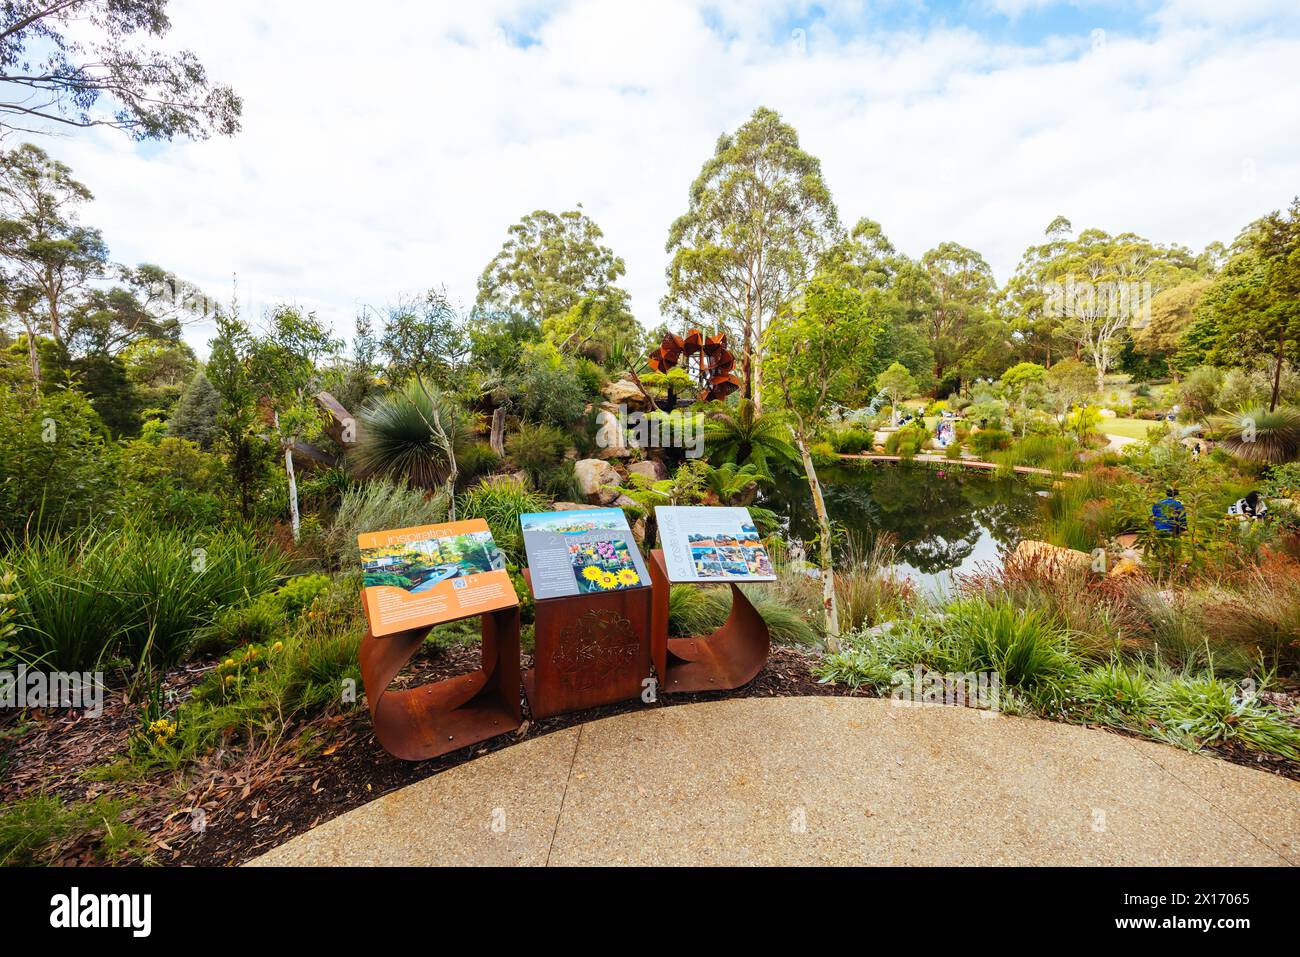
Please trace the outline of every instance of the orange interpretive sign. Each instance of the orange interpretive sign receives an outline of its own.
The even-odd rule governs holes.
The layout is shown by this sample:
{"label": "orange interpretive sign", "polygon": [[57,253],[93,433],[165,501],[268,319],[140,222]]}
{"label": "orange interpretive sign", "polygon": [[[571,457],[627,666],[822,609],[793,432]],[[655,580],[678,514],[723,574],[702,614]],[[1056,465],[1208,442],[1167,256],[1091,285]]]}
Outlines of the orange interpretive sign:
{"label": "orange interpretive sign", "polygon": [[485,519],[471,520],[360,534],[358,540],[364,574],[363,602],[374,637],[430,626],[517,605],[519,600],[508,575],[504,555],[495,544]]}

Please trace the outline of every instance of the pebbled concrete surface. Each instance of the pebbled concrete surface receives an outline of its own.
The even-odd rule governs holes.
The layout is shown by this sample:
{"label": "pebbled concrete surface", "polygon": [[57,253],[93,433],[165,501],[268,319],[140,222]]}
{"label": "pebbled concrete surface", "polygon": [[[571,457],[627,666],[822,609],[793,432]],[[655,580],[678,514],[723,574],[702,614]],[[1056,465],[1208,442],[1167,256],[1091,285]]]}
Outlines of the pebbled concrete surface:
{"label": "pebbled concrete surface", "polygon": [[1155,743],[1073,726],[948,707],[903,707],[881,699],[811,697],[731,700],[650,710],[611,717],[513,746],[423,780],[329,821],[250,862],[255,865],[583,864],[1300,865],[1300,783]]}

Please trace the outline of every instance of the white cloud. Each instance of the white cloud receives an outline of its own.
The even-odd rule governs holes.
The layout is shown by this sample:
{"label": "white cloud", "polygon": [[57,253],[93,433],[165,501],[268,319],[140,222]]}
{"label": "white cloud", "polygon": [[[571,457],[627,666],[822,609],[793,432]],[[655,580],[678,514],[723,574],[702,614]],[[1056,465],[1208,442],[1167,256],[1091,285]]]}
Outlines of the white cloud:
{"label": "white cloud", "polygon": [[[1286,82],[1300,56],[1300,39],[1258,21],[1277,7],[1258,0],[1244,31],[1206,30],[1213,4],[1183,3],[1163,12],[1154,36],[1142,40],[1115,35],[1097,50],[1088,36],[1018,47],[957,28],[848,35],[805,20],[807,3],[701,4],[678,0],[648,4],[577,0],[550,11],[541,3],[407,4],[377,0],[362,9],[323,0],[312,5],[231,0],[220,5],[184,0],[171,9],[176,43],[196,50],[213,75],[233,84],[245,99],[244,131],[232,140],[139,149],[122,136],[102,131],[46,143],[98,196],[86,219],[102,227],[116,259],[160,262],[225,298],[237,272],[245,305],[252,313],[285,298],[316,309],[349,336],[356,309],[444,282],[463,303],[472,303],[477,275],[499,247],[507,226],[532,209],[585,207],[626,262],[637,315],[648,325],[658,321],[668,224],[685,209],[687,189],[721,132],[737,127],[759,104],[775,107],[800,131],[804,147],[821,157],[843,219],[876,218],[899,247],[914,255],[949,238],[982,251],[1002,280],[1053,216],[1198,247],[1285,203],[1300,186],[1300,119]],[[863,4],[834,4],[828,23],[844,24]],[[803,26],[802,43],[782,32]]]}

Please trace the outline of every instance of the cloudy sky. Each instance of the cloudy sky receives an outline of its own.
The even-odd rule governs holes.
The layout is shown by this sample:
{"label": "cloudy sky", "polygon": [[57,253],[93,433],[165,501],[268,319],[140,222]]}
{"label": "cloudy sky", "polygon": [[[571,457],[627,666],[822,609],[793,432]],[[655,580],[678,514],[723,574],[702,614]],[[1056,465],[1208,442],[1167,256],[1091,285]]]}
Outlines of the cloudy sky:
{"label": "cloudy sky", "polygon": [[[233,85],[245,100],[244,129],[235,139],[141,146],[107,130],[44,141],[97,195],[84,219],[101,227],[117,261],[160,263],[225,299],[236,275],[245,316],[286,300],[314,309],[350,337],[356,311],[440,284],[469,306],[478,274],[500,246],[508,226],[533,209],[584,206],[625,261],[636,314],[647,326],[658,322],[668,225],[685,209],[688,187],[721,132],[738,127],[759,104],[777,109],[821,160],[844,222],[875,218],[900,249],[914,256],[947,239],[981,250],[1002,282],[1053,217],[1195,247],[1232,237],[1243,224],[1300,193],[1300,23],[1295,0],[1073,0],[824,0],[818,4],[780,0],[613,0],[348,3],[331,0],[172,0],[173,42],[196,51],[213,76]],[[189,337],[205,353],[205,329]]]}

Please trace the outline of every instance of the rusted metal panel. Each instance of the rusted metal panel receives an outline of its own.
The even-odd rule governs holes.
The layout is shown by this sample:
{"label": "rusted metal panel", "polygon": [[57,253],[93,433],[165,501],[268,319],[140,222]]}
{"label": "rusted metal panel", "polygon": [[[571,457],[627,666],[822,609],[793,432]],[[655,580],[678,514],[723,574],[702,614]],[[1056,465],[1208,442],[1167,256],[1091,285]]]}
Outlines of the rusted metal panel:
{"label": "rusted metal panel", "polygon": [[668,637],[668,596],[670,587],[663,550],[652,550],[649,566],[655,595],[652,613],[652,657],[660,682],[659,690],[666,693],[732,689],[748,683],[760,672],[766,663],[770,648],[770,629],[738,585],[731,584],[732,600],[730,613],[725,623],[711,635],[673,639]]}
{"label": "rusted metal panel", "polygon": [[478,671],[409,689],[391,690],[392,681],[420,647],[430,630],[429,626],[376,638],[366,631],[358,657],[377,739],[388,752],[401,759],[416,761],[435,757],[517,729],[522,723],[520,688],[519,610],[517,606],[481,615],[482,663]]}

